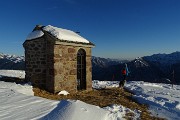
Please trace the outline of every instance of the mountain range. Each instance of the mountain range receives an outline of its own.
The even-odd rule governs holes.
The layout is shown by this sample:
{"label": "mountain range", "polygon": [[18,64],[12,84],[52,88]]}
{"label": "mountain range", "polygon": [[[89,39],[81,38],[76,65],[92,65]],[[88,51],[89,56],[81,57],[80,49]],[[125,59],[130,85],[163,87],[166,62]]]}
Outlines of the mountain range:
{"label": "mountain range", "polygon": [[[93,80],[108,80],[118,81],[122,80],[121,69],[125,66],[125,62],[127,64],[129,69],[130,73],[127,79],[127,80],[140,81],[153,82],[170,83],[171,80],[172,82],[176,84],[180,84],[180,52],[174,52],[170,54],[156,54],[149,56],[140,57],[130,61],[126,60],[113,59],[107,58],[102,58],[93,56],[92,59],[92,74]],[[24,56],[20,56],[10,55],[0,53],[0,69],[17,70],[25,70],[25,60]]]}
{"label": "mountain range", "polygon": [[[125,66],[124,64],[125,62],[128,66],[130,73],[127,79],[130,80],[138,81],[155,82],[168,83],[172,83],[169,81],[173,81],[174,84],[180,84],[180,52],[173,52],[175,53],[167,54],[155,54],[151,56],[148,56],[140,57],[130,61],[118,61],[111,63],[111,61],[103,61],[104,59],[96,57],[94,58],[94,61],[92,58],[93,72],[93,79],[96,80],[113,80],[118,81],[122,80],[121,69]],[[103,66],[99,64],[98,65],[96,61],[100,61],[98,63],[103,63]],[[97,60],[95,60],[95,59],[99,59]]]}
{"label": "mountain range", "polygon": [[25,68],[25,61],[24,56],[19,56],[11,55],[0,53],[0,69],[2,69],[7,70],[5,69],[10,70],[24,70]]}

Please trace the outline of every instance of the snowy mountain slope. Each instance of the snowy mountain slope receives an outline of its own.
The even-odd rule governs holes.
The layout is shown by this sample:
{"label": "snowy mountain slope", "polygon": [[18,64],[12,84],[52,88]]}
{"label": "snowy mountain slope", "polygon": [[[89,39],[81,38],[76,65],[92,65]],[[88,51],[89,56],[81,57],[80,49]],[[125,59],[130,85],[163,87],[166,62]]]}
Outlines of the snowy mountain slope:
{"label": "snowy mountain slope", "polygon": [[170,54],[155,54],[151,56],[147,56],[143,57],[145,59],[149,61],[155,62],[159,62],[160,64],[164,64],[168,65],[178,63],[180,62],[180,52],[176,51],[178,52],[174,52]]}
{"label": "snowy mountain slope", "polygon": [[104,58],[92,56],[92,63],[93,67],[97,67],[96,66],[104,68],[105,67],[107,67],[113,65],[121,64],[129,61],[127,60],[122,60],[116,59]]}
{"label": "snowy mountain slope", "polygon": [[135,66],[135,67],[139,68],[137,67],[146,67],[150,66],[144,59],[139,57],[140,58],[137,58],[133,61]]}
{"label": "snowy mountain slope", "polygon": [[[180,52],[173,52],[175,53],[167,54],[155,54],[151,56],[146,56],[142,58],[147,61],[150,64],[155,67],[159,69],[163,75],[163,76],[161,77],[166,78],[173,80],[174,84],[180,84]],[[174,79],[173,76],[173,70],[174,72]]]}
{"label": "snowy mountain slope", "polygon": [[24,65],[25,61],[24,56],[20,56],[10,55],[0,53],[0,69],[5,69],[14,70],[12,69],[19,70],[24,70],[25,66]]}
{"label": "snowy mountain slope", "polygon": [[[109,59],[97,57],[94,57],[93,55],[92,60],[92,77],[93,79],[104,80],[111,80],[112,78],[112,74],[110,70],[109,72],[109,68],[112,66],[115,66],[121,64],[128,61],[124,60],[111,59],[107,58]],[[113,69],[112,70],[113,72]]]}
{"label": "snowy mountain slope", "polygon": [[[127,62],[127,63],[130,73],[127,79],[130,80],[140,81],[157,82],[161,82],[163,81],[159,81],[162,75],[160,69],[155,66],[152,65],[147,62],[142,58],[136,58],[136,59],[129,62]],[[118,81],[122,80],[123,76],[122,77],[121,71],[125,65],[123,63],[121,64],[113,65],[103,68],[96,69],[94,70],[93,68],[93,79],[103,80],[113,80]]]}
{"label": "snowy mountain slope", "polygon": [[[128,77],[129,80],[141,81],[154,82],[169,83],[171,82],[167,80],[173,80],[172,72],[174,69],[175,74],[174,75],[174,84],[180,84],[180,52],[173,52],[175,53],[167,54],[156,54],[151,56],[147,56],[139,58],[137,58],[131,61],[127,62],[129,69],[130,73]],[[93,79],[104,80],[115,80],[120,81],[122,78],[121,71],[124,66],[124,64],[122,63],[111,65],[104,67],[100,67],[105,65],[101,63],[103,62],[95,62],[97,63],[95,66],[93,63]]]}
{"label": "snowy mountain slope", "polygon": [[180,63],[180,52],[173,52],[175,53],[167,54],[155,54],[151,56],[146,56],[142,58],[149,62],[157,66],[158,67],[165,73],[171,72],[172,68],[173,70],[173,65],[179,63]]}
{"label": "snowy mountain slope", "polygon": [[164,81],[160,81],[162,76],[163,76],[163,75],[160,69],[157,67],[149,63],[145,60],[142,58],[136,58],[136,59],[128,63],[129,71],[130,71],[130,75],[128,77],[129,80],[139,81],[154,82],[162,82]]}

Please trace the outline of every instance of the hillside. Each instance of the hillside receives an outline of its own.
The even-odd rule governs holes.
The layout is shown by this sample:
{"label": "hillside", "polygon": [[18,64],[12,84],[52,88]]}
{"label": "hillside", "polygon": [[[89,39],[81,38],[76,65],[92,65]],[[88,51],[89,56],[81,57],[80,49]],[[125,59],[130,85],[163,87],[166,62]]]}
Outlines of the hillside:
{"label": "hillside", "polygon": [[[109,59],[97,57],[95,57],[93,55],[92,60],[92,76],[94,81],[95,79],[102,80],[111,80],[113,75],[109,69],[110,68],[113,66],[118,65],[120,65],[126,62],[129,62],[126,60],[110,59],[108,58]],[[116,71],[114,70],[112,69],[112,71]]]}
{"label": "hillside", "polygon": [[25,68],[25,61],[24,56],[21,56],[9,55],[1,53],[0,54],[0,69],[15,70],[24,70]]}
{"label": "hillside", "polygon": [[[153,82],[170,83],[168,79],[173,80],[174,85],[175,84],[180,84],[180,73],[179,75],[180,67],[180,52],[174,52],[176,53],[166,54],[156,54],[151,56],[147,56],[139,58],[137,58],[131,61],[127,62],[126,62],[129,68],[130,72],[130,73],[128,77],[129,80],[142,81]],[[122,78],[121,71],[124,66],[123,62],[118,64],[114,64],[109,66],[103,67],[100,65],[93,66],[93,79],[96,80],[96,79],[101,80],[113,80],[120,81]],[[174,81],[172,73],[174,69]]]}
{"label": "hillside", "polygon": [[142,58],[147,61],[161,69],[161,72],[162,70],[165,74],[168,73],[172,72],[172,68],[173,70],[175,66],[173,65],[178,64],[180,63],[180,52],[173,52],[175,53],[167,54],[155,54],[151,56],[146,56]]}

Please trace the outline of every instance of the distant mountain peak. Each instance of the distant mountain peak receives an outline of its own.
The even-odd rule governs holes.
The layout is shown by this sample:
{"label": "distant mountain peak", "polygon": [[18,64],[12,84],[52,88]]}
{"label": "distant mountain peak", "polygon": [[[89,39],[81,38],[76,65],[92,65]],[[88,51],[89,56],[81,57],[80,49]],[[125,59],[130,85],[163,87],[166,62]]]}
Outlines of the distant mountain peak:
{"label": "distant mountain peak", "polygon": [[24,67],[25,60],[24,56],[19,56],[6,54],[0,53],[0,69],[7,69],[12,70],[13,69],[20,70],[24,70],[24,69],[25,65]]}
{"label": "distant mountain peak", "polygon": [[92,56],[92,62],[93,66],[106,67],[113,65],[121,64],[129,61],[125,60],[120,60],[116,59],[104,58]]}
{"label": "distant mountain peak", "polygon": [[163,53],[165,54],[154,54],[151,56],[147,56],[143,57],[145,60],[153,62],[158,62],[159,64],[163,64],[170,65],[175,64],[179,62],[180,62],[180,52],[177,51],[172,53],[168,54]]}
{"label": "distant mountain peak", "polygon": [[147,62],[145,60],[144,61],[142,57],[139,57],[135,59],[134,62],[135,66],[138,67],[148,67],[149,66]]}

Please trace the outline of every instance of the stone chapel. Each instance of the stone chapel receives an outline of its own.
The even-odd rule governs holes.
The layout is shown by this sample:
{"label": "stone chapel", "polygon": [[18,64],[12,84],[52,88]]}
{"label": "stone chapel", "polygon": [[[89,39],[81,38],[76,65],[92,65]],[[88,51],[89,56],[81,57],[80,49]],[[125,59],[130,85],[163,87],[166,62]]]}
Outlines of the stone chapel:
{"label": "stone chapel", "polygon": [[27,38],[23,44],[25,51],[25,74],[26,72],[25,79],[31,82],[33,86],[41,88],[53,93],[56,93],[60,91],[65,90],[69,92],[75,92],[81,90],[92,90],[92,73],[91,54],[91,50],[95,45],[78,34],[70,30],[55,27],[50,25],[46,26],[37,25],[31,33],[27,37]]}

